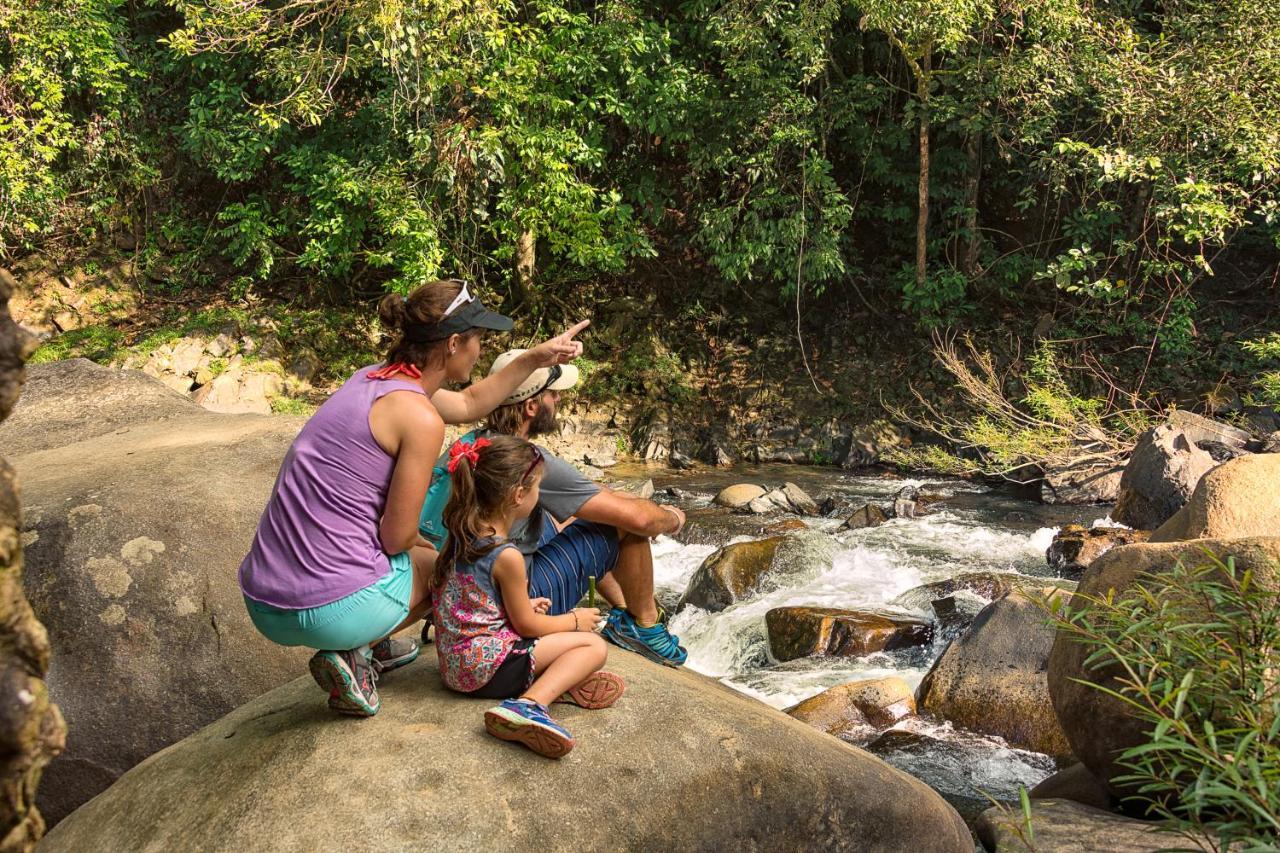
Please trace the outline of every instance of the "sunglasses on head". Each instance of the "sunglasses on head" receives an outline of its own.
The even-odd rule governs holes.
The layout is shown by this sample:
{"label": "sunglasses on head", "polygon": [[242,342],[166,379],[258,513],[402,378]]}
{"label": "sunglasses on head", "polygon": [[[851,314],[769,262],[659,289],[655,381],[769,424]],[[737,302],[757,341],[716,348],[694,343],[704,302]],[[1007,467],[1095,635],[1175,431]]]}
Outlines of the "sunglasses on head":
{"label": "sunglasses on head", "polygon": [[532,445],[533,457],[531,462],[522,476],[520,482],[525,483],[536,467],[544,461],[544,457],[541,451],[536,445]]}

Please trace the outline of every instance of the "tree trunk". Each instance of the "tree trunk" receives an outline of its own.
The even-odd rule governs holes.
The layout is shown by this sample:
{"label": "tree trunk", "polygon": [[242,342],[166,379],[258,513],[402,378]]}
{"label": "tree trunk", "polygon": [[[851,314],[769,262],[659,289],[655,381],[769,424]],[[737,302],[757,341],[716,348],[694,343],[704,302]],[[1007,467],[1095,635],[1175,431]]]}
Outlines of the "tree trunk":
{"label": "tree trunk", "polygon": [[975,279],[979,273],[979,259],[981,251],[982,239],[978,229],[978,211],[981,169],[981,133],[975,128],[969,131],[965,140],[965,149],[967,164],[967,175],[965,191],[965,200],[966,210],[964,228],[968,235],[962,262],[962,269],[968,279]]}
{"label": "tree trunk", "polygon": [[533,284],[536,273],[536,236],[532,229],[527,229],[520,234],[517,242],[515,260],[516,284],[522,304],[528,305],[533,303]]}
{"label": "tree trunk", "polygon": [[[22,587],[22,525],[14,471],[0,459],[0,851],[31,851],[44,832],[44,821],[35,806],[36,789],[43,769],[65,746],[65,726],[58,710],[50,701],[43,678],[49,668],[48,636],[29,606]],[[0,269],[0,421],[12,410],[23,380],[23,364],[34,348],[36,342],[10,319],[7,304],[14,284],[7,271]]]}
{"label": "tree trunk", "polygon": [[918,216],[916,240],[916,285],[923,288],[927,275],[927,232],[929,213],[929,141],[930,123],[928,102],[931,71],[930,66],[930,50],[926,49],[923,53],[917,75],[917,97],[920,111],[919,146]]}

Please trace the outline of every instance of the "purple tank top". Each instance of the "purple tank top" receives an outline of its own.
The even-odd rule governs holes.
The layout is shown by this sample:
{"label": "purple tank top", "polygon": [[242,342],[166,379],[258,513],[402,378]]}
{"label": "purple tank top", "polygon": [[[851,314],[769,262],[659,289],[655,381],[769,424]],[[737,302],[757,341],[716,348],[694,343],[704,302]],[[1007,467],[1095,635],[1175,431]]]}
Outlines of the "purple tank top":
{"label": "purple tank top", "polygon": [[376,441],[368,424],[372,403],[394,390],[425,393],[418,384],[401,380],[366,380],[366,376],[376,365],[360,369],[318,409],[302,429],[286,455],[249,552],[238,570],[242,592],[253,600],[282,609],[305,609],[330,603],[375,583],[390,570],[390,561],[381,544],[378,530],[395,462]]}

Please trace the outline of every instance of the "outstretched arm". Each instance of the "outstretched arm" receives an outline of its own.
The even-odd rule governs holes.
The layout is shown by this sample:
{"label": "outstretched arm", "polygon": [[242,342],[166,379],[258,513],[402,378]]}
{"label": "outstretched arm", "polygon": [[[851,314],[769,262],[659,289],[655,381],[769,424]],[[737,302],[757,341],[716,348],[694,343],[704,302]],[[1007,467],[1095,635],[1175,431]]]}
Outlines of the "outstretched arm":
{"label": "outstretched arm", "polygon": [[472,384],[463,391],[439,390],[430,398],[446,424],[469,423],[480,420],[491,412],[538,368],[566,363],[582,355],[582,343],[572,339],[590,324],[589,319],[578,323],[562,334],[548,340],[525,352],[500,371]]}
{"label": "outstretched arm", "polygon": [[621,493],[602,487],[600,492],[583,503],[575,515],[580,519],[609,525],[640,536],[651,537],[660,534],[676,534],[684,525],[684,513],[677,508],[660,505],[653,501]]}

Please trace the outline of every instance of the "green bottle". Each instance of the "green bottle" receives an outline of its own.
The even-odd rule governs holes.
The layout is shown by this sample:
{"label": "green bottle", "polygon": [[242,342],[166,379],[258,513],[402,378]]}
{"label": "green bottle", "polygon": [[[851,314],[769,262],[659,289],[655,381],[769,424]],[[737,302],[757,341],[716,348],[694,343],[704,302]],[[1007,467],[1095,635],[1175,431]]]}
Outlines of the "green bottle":
{"label": "green bottle", "polygon": [[596,578],[593,574],[588,577],[589,591],[589,607],[596,608]]}

